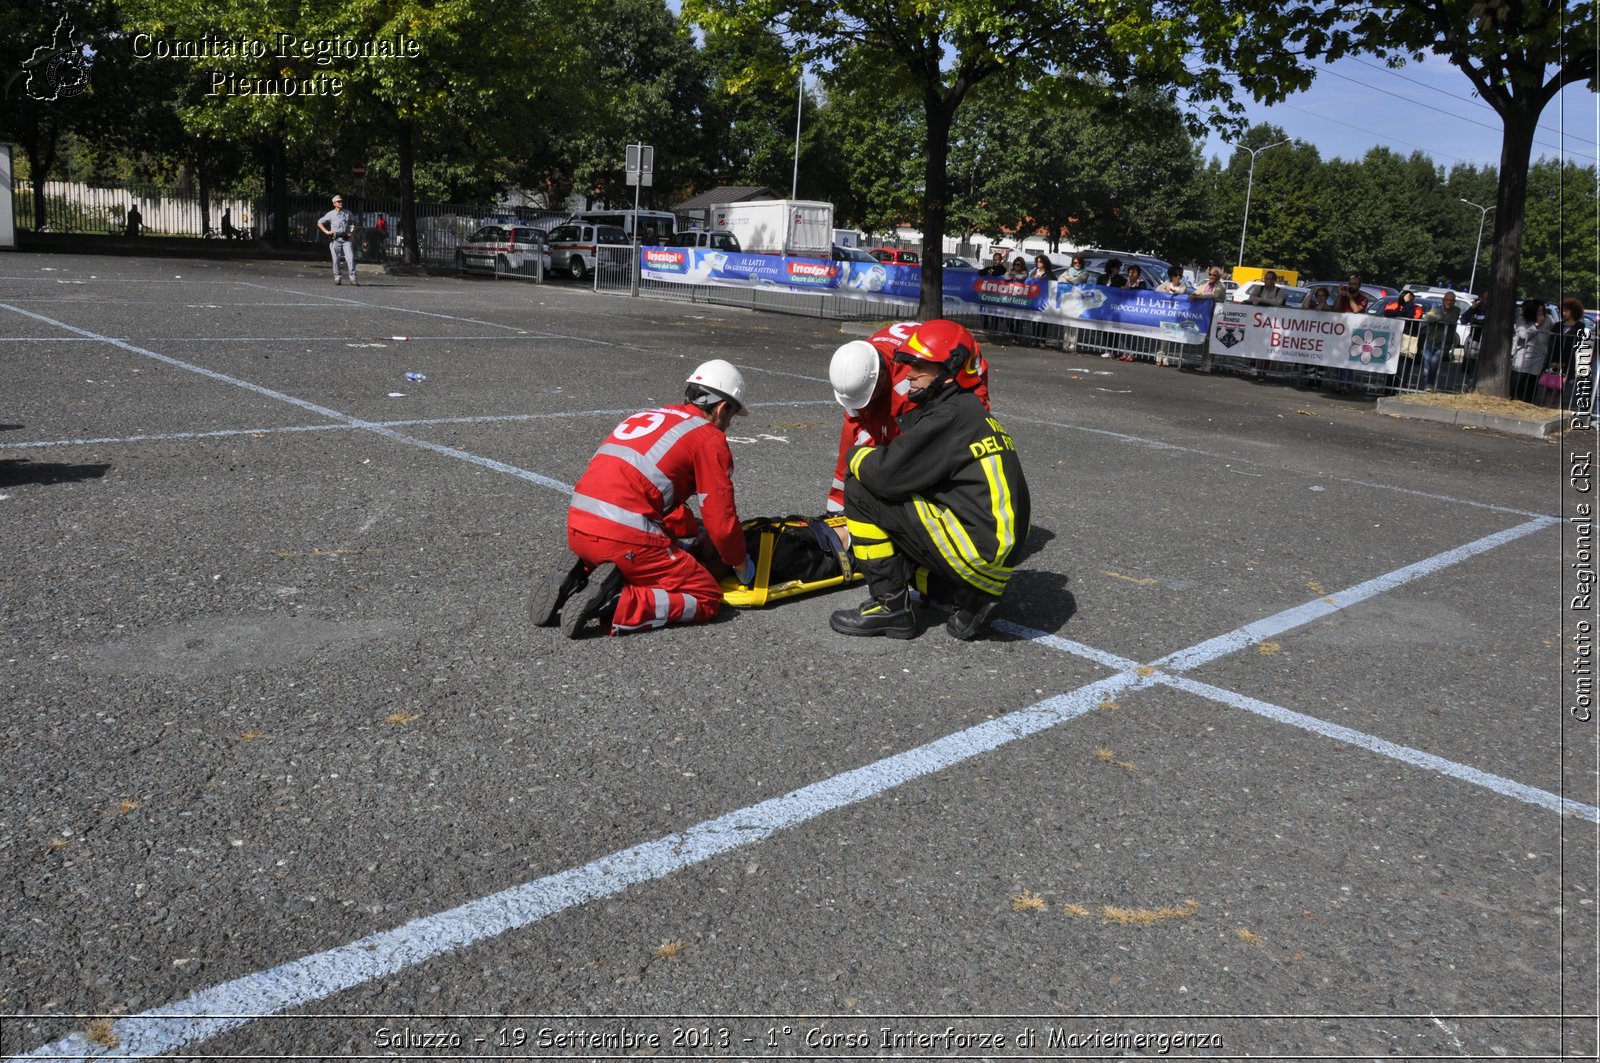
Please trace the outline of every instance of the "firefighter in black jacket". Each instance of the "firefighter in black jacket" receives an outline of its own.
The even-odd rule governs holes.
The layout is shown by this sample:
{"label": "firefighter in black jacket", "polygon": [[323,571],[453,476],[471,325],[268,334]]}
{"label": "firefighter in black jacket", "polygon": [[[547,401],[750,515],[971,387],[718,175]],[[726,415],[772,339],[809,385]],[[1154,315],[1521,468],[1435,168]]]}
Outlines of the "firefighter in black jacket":
{"label": "firefighter in black jacket", "polygon": [[866,578],[871,597],[858,608],[833,612],[829,625],[840,634],[913,638],[919,632],[908,589],[914,579],[933,598],[946,598],[955,608],[945,626],[957,639],[970,640],[987,628],[1012,573],[1012,565],[1030,529],[1030,498],[1013,440],[975,394],[956,385],[956,374],[980,352],[969,330],[948,320],[933,320],[918,326],[896,351],[894,359],[910,368],[911,401],[917,407],[900,418],[900,436],[881,446],[862,446],[851,454],[843,499],[853,556]]}

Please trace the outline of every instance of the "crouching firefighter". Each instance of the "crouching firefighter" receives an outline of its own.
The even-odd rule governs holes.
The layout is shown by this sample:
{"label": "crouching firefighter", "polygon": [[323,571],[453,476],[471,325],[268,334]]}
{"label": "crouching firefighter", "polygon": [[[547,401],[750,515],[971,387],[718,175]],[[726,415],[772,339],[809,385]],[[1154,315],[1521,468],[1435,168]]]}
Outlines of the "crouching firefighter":
{"label": "crouching firefighter", "polygon": [[919,633],[909,591],[914,581],[928,598],[945,601],[954,609],[945,627],[956,638],[969,641],[987,628],[1011,577],[1013,560],[1030,530],[1031,510],[1028,490],[1013,440],[974,392],[958,385],[959,373],[977,354],[976,342],[964,327],[937,320],[912,331],[895,350],[894,361],[906,368],[912,409],[899,419],[899,435],[885,444],[856,447],[849,460],[843,507],[854,557],[867,582],[870,598],[859,607],[833,613],[829,625],[840,634],[913,638]]}
{"label": "crouching firefighter", "polygon": [[[590,620],[597,620],[612,635],[677,623],[706,622],[716,615],[724,599],[718,581],[684,544],[701,538],[748,586],[756,574],[737,512],[731,476],[733,462],[725,433],[734,416],[746,413],[743,376],[728,362],[716,358],[699,366],[688,378],[684,403],[643,411],[623,420],[602,444],[575,488],[568,514],[568,544],[572,557],[535,587],[531,603],[532,620],[541,627],[558,623],[567,638],[576,638]],[[699,520],[684,504],[698,497]]]}

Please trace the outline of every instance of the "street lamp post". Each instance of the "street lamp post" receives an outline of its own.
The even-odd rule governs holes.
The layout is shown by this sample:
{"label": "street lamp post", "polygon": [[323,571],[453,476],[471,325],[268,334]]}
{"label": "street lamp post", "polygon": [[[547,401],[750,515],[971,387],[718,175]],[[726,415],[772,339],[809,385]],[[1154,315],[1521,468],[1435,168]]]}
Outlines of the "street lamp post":
{"label": "street lamp post", "polygon": [[1481,243],[1487,212],[1496,208],[1492,205],[1485,207],[1464,199],[1458,201],[1480,210],[1480,224],[1468,288],[1469,292],[1475,291],[1475,280],[1476,270],[1481,252]]}
{"label": "street lamp post", "polygon": [[794,151],[794,166],[791,193],[791,199],[797,199],[799,157],[800,157],[801,126],[803,110],[804,76],[803,69],[799,77],[797,93],[797,112]]}
{"label": "street lamp post", "polygon": [[1244,210],[1244,216],[1241,228],[1241,236],[1237,264],[1242,265],[1244,261],[1245,241],[1248,223],[1248,216],[1253,180],[1253,173],[1257,155],[1273,147],[1289,143],[1287,139],[1255,149],[1248,148],[1241,144],[1236,146],[1249,152],[1251,156],[1247,185],[1247,192]]}

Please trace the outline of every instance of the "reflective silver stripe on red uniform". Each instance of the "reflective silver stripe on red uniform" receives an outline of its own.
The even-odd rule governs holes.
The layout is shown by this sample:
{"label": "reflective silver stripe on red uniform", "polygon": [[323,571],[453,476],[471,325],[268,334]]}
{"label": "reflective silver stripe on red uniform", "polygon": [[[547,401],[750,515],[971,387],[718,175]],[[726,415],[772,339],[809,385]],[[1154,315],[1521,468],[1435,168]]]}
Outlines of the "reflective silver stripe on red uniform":
{"label": "reflective silver stripe on red uniform", "polygon": [[660,492],[663,500],[663,512],[670,512],[678,505],[671,479],[659,468],[659,462],[687,433],[710,423],[694,415],[671,409],[662,408],[647,412],[682,418],[681,422],[666,431],[643,453],[616,443],[606,442],[597,452],[623,461],[642,475]]}
{"label": "reflective silver stripe on red uniform", "polygon": [[615,505],[589,496],[573,493],[571,504],[572,508],[586,512],[629,528],[660,536],[667,538],[665,530],[657,521]]}

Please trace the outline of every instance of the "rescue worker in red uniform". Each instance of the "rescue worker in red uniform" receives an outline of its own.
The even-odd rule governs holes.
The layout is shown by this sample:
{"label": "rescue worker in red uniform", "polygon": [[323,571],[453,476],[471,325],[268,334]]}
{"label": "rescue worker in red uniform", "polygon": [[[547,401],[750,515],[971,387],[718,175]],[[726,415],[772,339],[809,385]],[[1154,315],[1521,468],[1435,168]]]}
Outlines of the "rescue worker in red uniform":
{"label": "rescue worker in red uniform", "polygon": [[[535,588],[531,605],[532,621],[543,627],[558,623],[566,637],[575,639],[591,619],[598,619],[614,635],[676,623],[705,622],[716,616],[723,599],[719,582],[680,541],[702,536],[747,586],[754,577],[756,567],[748,555],[731,481],[732,459],[725,433],[734,416],[746,413],[744,378],[732,364],[716,358],[699,366],[688,378],[684,403],[636,413],[619,424],[601,446],[576,485],[568,515],[568,545],[574,557]],[[690,499],[698,499],[699,519],[685,505]]]}
{"label": "rescue worker in red uniform", "polygon": [[945,598],[955,607],[945,626],[954,637],[969,641],[988,627],[1031,526],[1030,497],[1014,442],[974,391],[959,386],[959,374],[977,355],[977,344],[965,327],[938,319],[914,328],[895,350],[895,363],[906,367],[907,401],[914,407],[898,421],[898,434],[886,443],[855,447],[848,462],[844,504],[853,557],[865,576],[870,596],[859,608],[833,612],[829,625],[840,634],[913,638],[919,630],[910,597],[910,584],[925,568],[932,598]]}
{"label": "rescue worker in red uniform", "polygon": [[[845,410],[835,471],[825,505],[828,513],[842,513],[849,455],[859,446],[886,443],[900,432],[896,419],[915,408],[909,400],[908,367],[893,361],[895,351],[922,323],[911,321],[888,326],[866,340],[851,341],[838,348],[830,363],[829,378],[837,400]],[[988,367],[975,340],[971,341],[972,359],[956,376],[958,386],[974,391],[988,409]]]}

